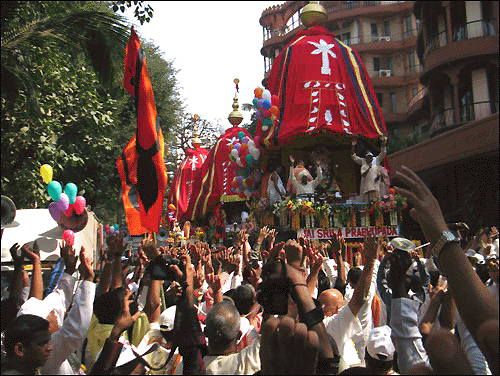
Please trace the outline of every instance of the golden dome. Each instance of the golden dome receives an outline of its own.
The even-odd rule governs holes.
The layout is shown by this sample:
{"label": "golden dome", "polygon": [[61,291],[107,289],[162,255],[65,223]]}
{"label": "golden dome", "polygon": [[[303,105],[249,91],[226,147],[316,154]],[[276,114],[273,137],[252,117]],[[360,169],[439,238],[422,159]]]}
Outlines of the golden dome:
{"label": "golden dome", "polygon": [[233,99],[233,103],[232,108],[233,106],[233,111],[229,114],[228,119],[232,126],[236,127],[237,126],[241,123],[243,119],[243,115],[238,111],[239,106],[238,102],[237,93],[239,90],[238,86],[239,82],[239,78],[235,78],[233,82],[235,83],[236,87],[236,91],[235,96]]}
{"label": "golden dome", "polygon": [[308,28],[319,25],[323,25],[326,21],[328,16],[324,7],[316,1],[312,1],[304,7],[303,7],[300,13],[301,22]]}
{"label": "golden dome", "polygon": [[194,148],[199,147],[201,146],[202,142],[198,137],[199,136],[197,127],[195,125],[194,132],[194,138],[192,140],[192,145]]}

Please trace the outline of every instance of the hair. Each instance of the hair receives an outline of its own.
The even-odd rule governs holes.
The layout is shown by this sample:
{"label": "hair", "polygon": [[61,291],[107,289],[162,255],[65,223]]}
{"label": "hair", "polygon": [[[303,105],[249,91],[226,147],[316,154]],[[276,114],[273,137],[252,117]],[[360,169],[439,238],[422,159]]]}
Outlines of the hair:
{"label": "hair", "polygon": [[347,275],[347,279],[351,284],[353,287],[357,285],[359,279],[362,273],[362,270],[358,267],[354,267],[350,269]]}
{"label": "hair", "polygon": [[1,331],[4,331],[9,323],[16,317],[18,312],[20,308],[24,302],[23,299],[10,297],[1,301],[1,312],[0,310],[1,318]]}
{"label": "hair", "polygon": [[94,300],[93,309],[94,313],[98,319],[100,324],[113,324],[123,308],[123,300],[125,296],[126,292],[125,287],[120,287],[105,293],[101,295]]}
{"label": "hair", "polygon": [[224,301],[214,305],[207,315],[205,325],[206,323],[205,331],[210,347],[216,351],[225,351],[238,337],[240,329],[240,316],[238,311],[233,303],[229,301]]}
{"label": "hair", "polygon": [[9,323],[5,331],[4,344],[8,359],[14,357],[14,348],[17,342],[21,342],[23,345],[28,346],[35,339],[36,335],[40,332],[49,330],[49,324],[48,320],[42,318],[31,314],[25,314],[17,317]]}
{"label": "hair", "polygon": [[328,278],[323,270],[320,270],[318,274],[318,296],[324,291],[332,288],[331,285],[329,278]]}
{"label": "hair", "polygon": [[374,358],[370,356],[367,350],[365,348],[365,359],[366,367],[369,369],[373,372],[380,373],[384,373],[390,370],[393,366],[393,360],[379,360]]}
{"label": "hair", "polygon": [[251,284],[247,284],[245,285],[241,285],[236,288],[233,293],[232,298],[237,309],[240,315],[245,315],[249,313],[254,304],[256,294],[255,290]]}

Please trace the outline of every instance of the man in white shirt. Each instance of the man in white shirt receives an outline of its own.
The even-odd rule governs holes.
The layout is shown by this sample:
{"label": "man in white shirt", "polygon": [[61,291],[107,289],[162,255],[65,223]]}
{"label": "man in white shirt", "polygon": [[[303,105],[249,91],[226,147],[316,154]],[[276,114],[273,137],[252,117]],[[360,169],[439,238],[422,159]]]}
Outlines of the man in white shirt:
{"label": "man in white shirt", "polygon": [[270,175],[268,185],[268,196],[271,204],[273,204],[281,201],[282,197],[286,195],[286,192],[281,179],[279,175],[279,171],[282,167],[280,166]]}
{"label": "man in white shirt", "polygon": [[295,187],[297,195],[297,199],[301,201],[305,199],[308,201],[314,202],[314,193],[317,186],[321,183],[322,177],[322,170],[319,161],[316,161],[317,167],[317,174],[316,178],[312,181],[308,181],[308,177],[307,172],[303,171],[299,173],[299,180],[296,179],[294,173],[294,164],[295,160],[290,154],[290,159],[291,163],[289,176],[290,176],[292,184]]}

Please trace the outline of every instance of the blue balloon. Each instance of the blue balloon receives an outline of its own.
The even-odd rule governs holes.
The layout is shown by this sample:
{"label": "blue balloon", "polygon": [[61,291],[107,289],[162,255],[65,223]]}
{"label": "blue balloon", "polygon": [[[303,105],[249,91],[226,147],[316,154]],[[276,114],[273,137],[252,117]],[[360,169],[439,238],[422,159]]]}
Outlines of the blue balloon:
{"label": "blue balloon", "polygon": [[265,109],[270,109],[271,107],[271,102],[268,100],[263,100],[262,104],[262,108]]}
{"label": "blue balloon", "polygon": [[263,109],[263,105],[264,101],[263,99],[259,99],[258,102],[258,107],[259,109]]}

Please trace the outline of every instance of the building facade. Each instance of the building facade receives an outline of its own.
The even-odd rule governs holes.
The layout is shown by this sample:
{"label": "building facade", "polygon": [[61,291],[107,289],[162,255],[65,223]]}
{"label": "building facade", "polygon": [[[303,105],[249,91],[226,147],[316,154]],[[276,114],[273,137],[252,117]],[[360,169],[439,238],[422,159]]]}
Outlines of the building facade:
{"label": "building facade", "polygon": [[[399,150],[388,157],[394,170],[405,164],[418,173],[429,186],[443,207],[447,221],[466,221],[474,227],[498,224],[499,186],[498,173],[498,25],[498,1],[321,1],[329,17],[324,27],[337,35],[340,40],[358,51],[370,76],[384,115],[389,136],[389,146],[399,144]],[[263,30],[264,86],[271,68],[273,60],[284,46],[304,27],[300,22],[300,10],[307,1],[285,3],[265,9],[260,19]],[[415,229],[405,229],[411,234],[419,227],[415,224]]]}

